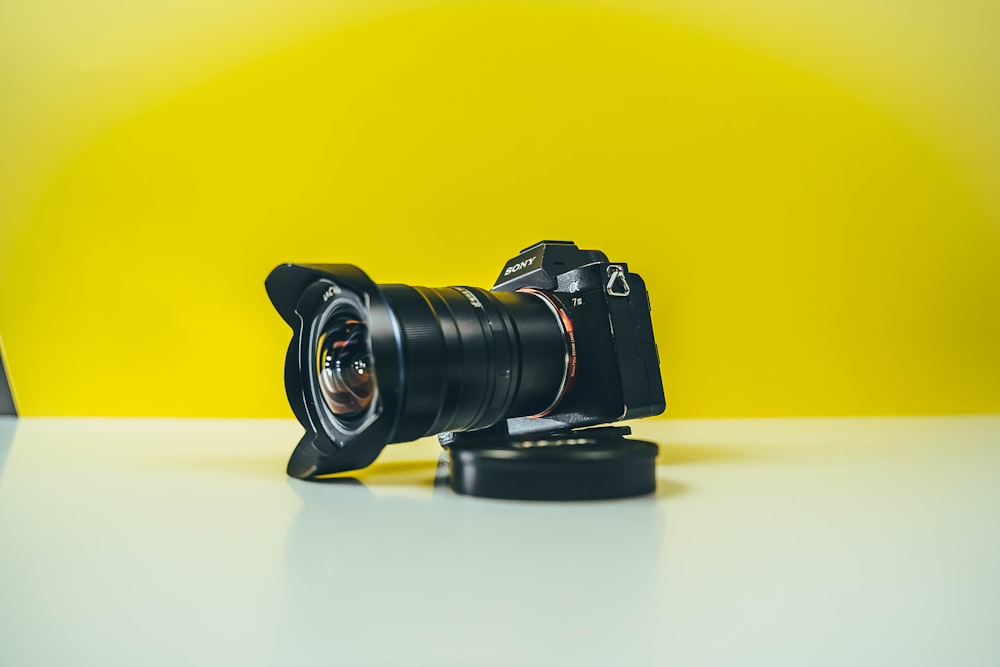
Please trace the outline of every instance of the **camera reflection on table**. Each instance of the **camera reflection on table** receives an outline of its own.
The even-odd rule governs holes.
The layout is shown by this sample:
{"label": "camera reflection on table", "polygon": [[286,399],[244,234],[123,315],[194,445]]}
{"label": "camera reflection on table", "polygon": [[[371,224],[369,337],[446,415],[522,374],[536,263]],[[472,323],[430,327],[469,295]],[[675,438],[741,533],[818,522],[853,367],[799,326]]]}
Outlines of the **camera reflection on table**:
{"label": "camera reflection on table", "polygon": [[336,477],[319,483],[288,480],[303,504],[288,533],[284,560],[289,586],[287,646],[277,647],[285,655],[313,655],[333,651],[359,659],[397,664],[415,650],[441,664],[459,664],[474,656],[501,664],[530,663],[533,657],[578,654],[588,662],[640,664],[643,656],[630,654],[631,639],[650,636],[654,605],[669,603],[656,595],[665,530],[663,497],[680,492],[681,486],[661,480],[659,495],[617,501],[566,503],[495,501],[457,495],[444,484],[447,468],[444,457],[438,462],[389,461],[372,466],[363,477]]}

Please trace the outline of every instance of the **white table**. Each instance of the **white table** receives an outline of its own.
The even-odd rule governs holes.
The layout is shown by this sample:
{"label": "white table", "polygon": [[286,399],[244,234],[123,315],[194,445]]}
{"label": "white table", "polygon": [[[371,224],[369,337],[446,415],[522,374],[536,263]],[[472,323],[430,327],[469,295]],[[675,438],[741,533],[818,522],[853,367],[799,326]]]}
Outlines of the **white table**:
{"label": "white table", "polygon": [[461,497],[433,484],[439,448],[434,440],[392,447],[354,483],[320,484],[287,479],[283,464],[301,431],[293,421],[30,419],[0,421],[0,666],[9,667],[91,665],[764,665],[1000,665],[1000,416],[946,418],[672,421],[634,423],[636,434],[662,443],[656,497],[606,502],[528,503]]}

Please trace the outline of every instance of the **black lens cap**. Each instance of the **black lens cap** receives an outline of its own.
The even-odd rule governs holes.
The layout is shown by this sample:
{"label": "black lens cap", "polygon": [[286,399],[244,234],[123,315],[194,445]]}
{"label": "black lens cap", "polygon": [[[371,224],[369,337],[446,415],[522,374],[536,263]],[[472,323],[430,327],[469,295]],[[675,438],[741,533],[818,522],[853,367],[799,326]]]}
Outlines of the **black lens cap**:
{"label": "black lens cap", "polygon": [[529,439],[498,436],[493,438],[451,441],[447,445],[449,456],[449,486],[457,493],[482,497],[519,500],[543,500],[558,501],[612,499],[651,494],[656,488],[655,463],[659,448],[655,443],[625,438],[618,435],[589,435],[584,431],[557,435],[536,435]]}

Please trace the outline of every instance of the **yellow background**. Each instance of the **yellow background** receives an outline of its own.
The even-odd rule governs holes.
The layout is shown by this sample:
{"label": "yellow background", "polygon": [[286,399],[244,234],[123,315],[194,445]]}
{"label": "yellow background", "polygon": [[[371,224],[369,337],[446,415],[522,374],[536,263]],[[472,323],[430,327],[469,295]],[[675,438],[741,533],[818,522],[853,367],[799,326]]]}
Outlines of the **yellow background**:
{"label": "yellow background", "polygon": [[505,259],[540,238],[567,238],[628,263],[650,284],[670,417],[960,413],[1000,409],[1000,4],[966,0],[944,3],[760,0],[517,2],[321,2],[310,0],[181,0],[165,4],[132,0],[0,0],[0,332],[21,413],[29,415],[165,415],[290,416],[280,382],[288,331],[266,300],[262,282],[270,268],[283,261],[351,262],[380,282],[489,285]]}

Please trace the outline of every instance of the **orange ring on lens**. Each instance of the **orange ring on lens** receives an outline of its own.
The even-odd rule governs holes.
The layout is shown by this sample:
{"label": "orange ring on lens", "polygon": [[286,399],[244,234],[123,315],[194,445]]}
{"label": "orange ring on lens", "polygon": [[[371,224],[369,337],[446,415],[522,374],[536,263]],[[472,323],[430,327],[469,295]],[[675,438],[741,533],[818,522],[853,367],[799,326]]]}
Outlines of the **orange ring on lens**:
{"label": "orange ring on lens", "polygon": [[548,416],[558,405],[572,386],[577,371],[577,353],[574,328],[572,321],[562,304],[558,299],[549,293],[535,288],[519,288],[516,292],[531,294],[541,299],[555,315],[564,333],[566,345],[566,363],[563,378],[555,399],[544,411],[529,416],[529,418],[538,418]]}

